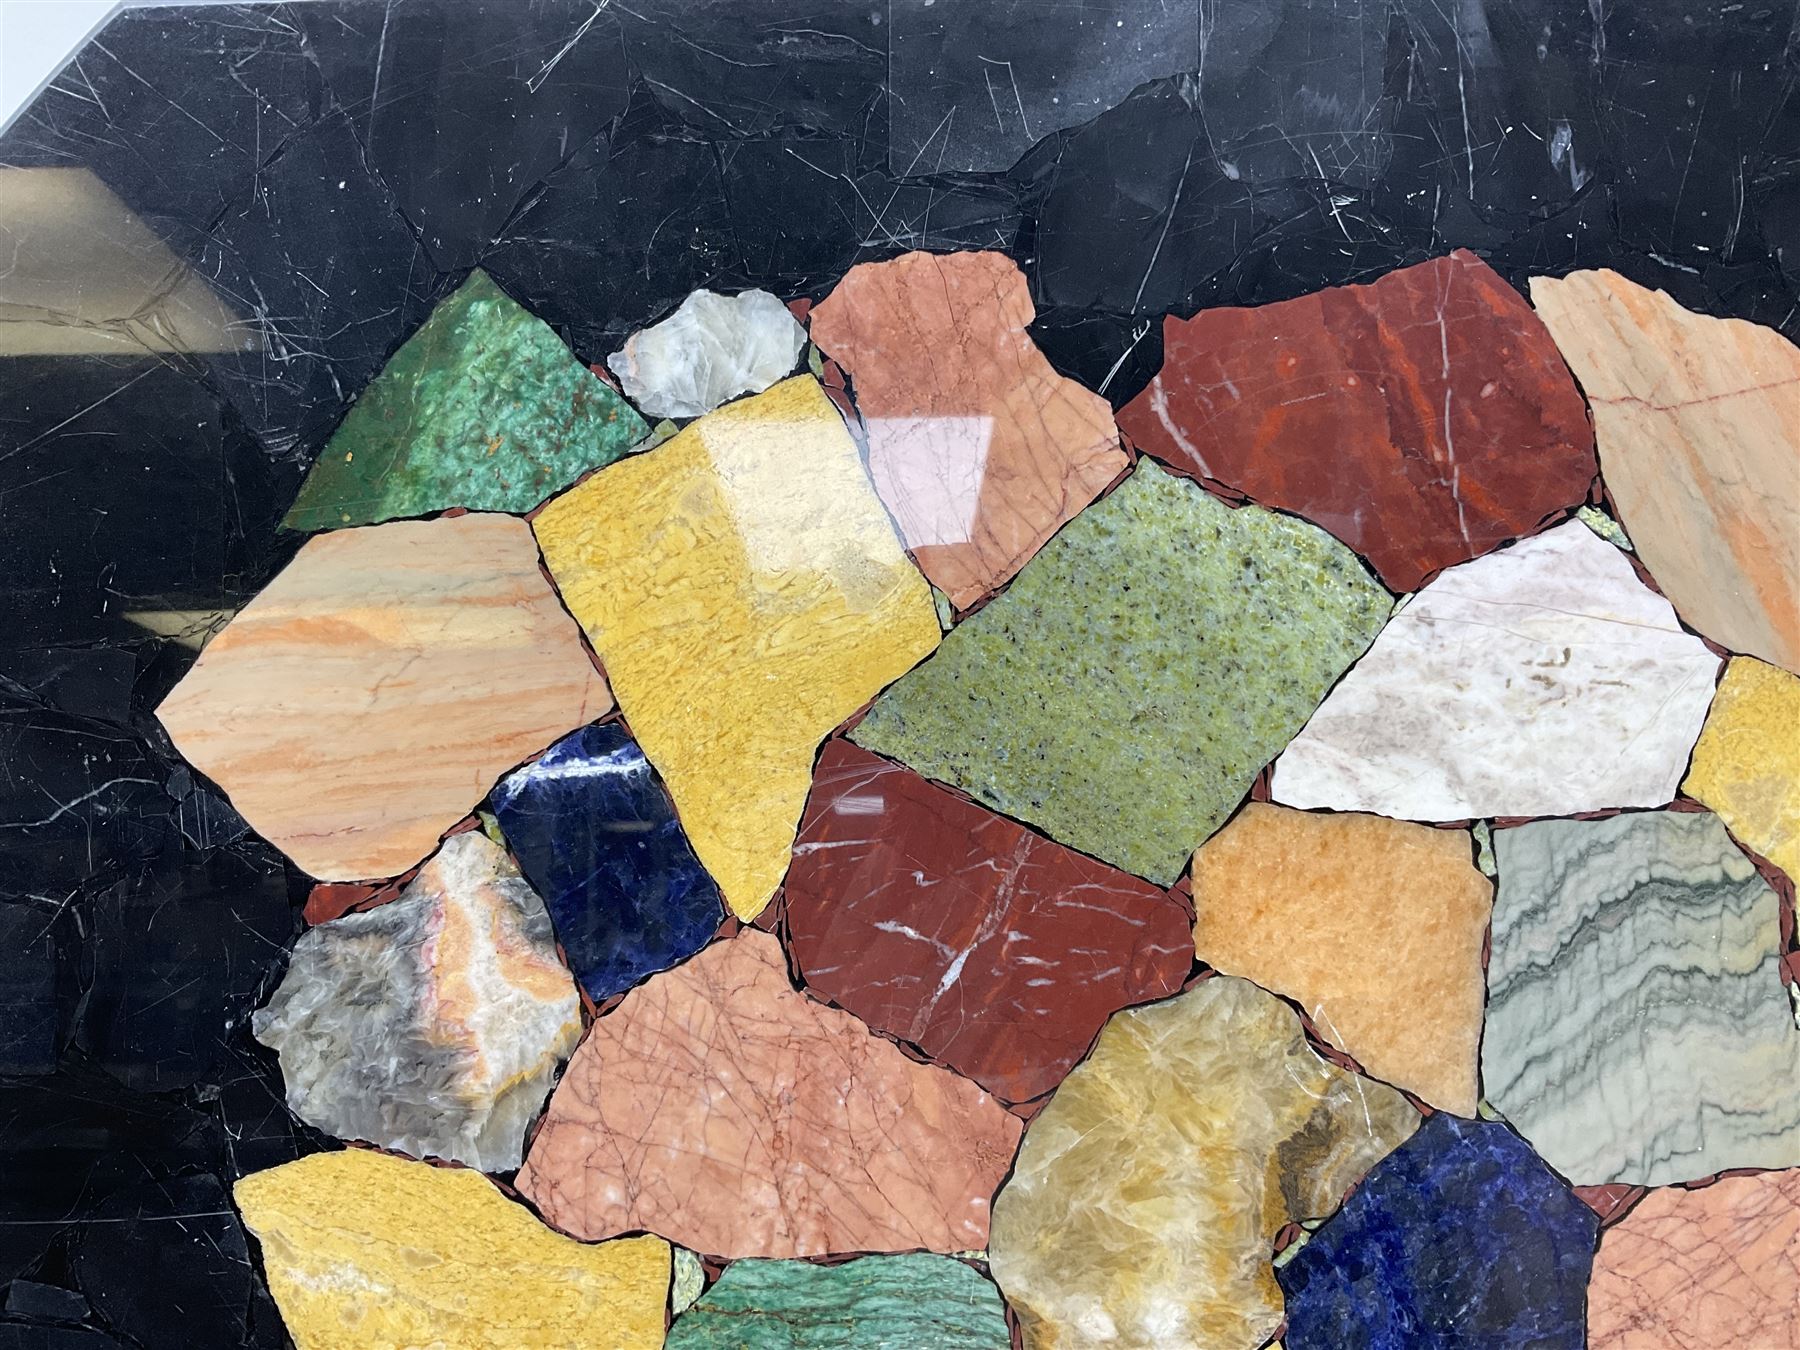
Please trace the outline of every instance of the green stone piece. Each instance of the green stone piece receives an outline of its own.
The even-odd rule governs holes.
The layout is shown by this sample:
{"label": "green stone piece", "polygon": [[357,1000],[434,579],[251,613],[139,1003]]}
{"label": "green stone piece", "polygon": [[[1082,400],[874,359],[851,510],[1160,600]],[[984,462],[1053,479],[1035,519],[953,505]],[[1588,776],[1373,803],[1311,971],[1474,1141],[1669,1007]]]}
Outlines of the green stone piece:
{"label": "green stone piece", "polygon": [[509,512],[526,512],[588,470],[616,461],[645,436],[648,427],[622,397],[580,363],[550,328],[504,294],[482,271],[476,271],[397,352],[352,407],[315,463],[284,523],[289,530],[310,531],[424,515],[452,507]]}
{"label": "green stone piece", "polygon": [[1498,875],[1492,840],[1492,829],[1487,821],[1478,821],[1471,827],[1476,847],[1476,864],[1479,870],[1489,877],[1494,879]]}
{"label": "green stone piece", "polygon": [[632,447],[632,453],[640,453],[656,447],[676,435],[680,428],[674,421],[665,418],[651,428],[644,439]]}
{"label": "green stone piece", "polygon": [[1619,522],[1605,512],[1595,507],[1584,505],[1577,510],[1576,516],[1596,534],[1627,553],[1635,551],[1628,536]]}
{"label": "green stone piece", "polygon": [[850,737],[863,746],[947,783],[1082,850],[1164,886],[1177,880],[1193,850],[1225,822],[1261,770],[1301,728],[1345,669],[1366,649],[1391,611],[1392,599],[1348,548],[1311,524],[1258,507],[1233,508],[1143,458],[1130,478],[1066,525],[1017,576],[1008,590],[948,633],[936,654],[890,687]]}
{"label": "green stone piece", "polygon": [[947,595],[935,586],[931,586],[930,590],[940,629],[946,631],[953,627],[955,622],[953,606]]}
{"label": "green stone piece", "polygon": [[1010,1337],[999,1291],[971,1267],[942,1255],[869,1256],[829,1268],[803,1261],[750,1259],[733,1262],[691,1309],[675,1321],[666,1340],[667,1350],[927,1350],[1008,1350]]}
{"label": "green stone piece", "polygon": [[704,1270],[700,1257],[692,1251],[675,1245],[672,1250],[671,1310],[677,1316],[687,1311],[701,1295],[705,1286]]}

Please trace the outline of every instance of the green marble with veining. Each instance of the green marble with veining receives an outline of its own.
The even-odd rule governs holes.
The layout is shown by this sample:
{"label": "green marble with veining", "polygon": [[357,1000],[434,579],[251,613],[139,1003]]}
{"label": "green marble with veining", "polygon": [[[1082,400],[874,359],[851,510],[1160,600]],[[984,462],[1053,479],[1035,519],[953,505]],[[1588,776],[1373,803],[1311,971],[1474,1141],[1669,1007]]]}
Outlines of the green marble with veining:
{"label": "green marble with veining", "polygon": [[1258,507],[1233,508],[1145,459],[1119,488],[1078,515],[1039,552],[1001,596],[948,633],[935,655],[891,686],[851,735],[857,743],[952,785],[1068,844],[1162,885],[1175,881],[1193,851],[1235,810],[1259,772],[1301,728],[1342,672],[1365,650],[1391,611],[1392,599],[1348,548],[1311,524]]}
{"label": "green marble with veining", "polygon": [[352,407],[313,467],[284,523],[290,529],[309,531],[423,515],[452,507],[509,512],[527,512],[587,470],[615,462],[647,434],[647,425],[613,389],[582,365],[551,329],[504,294],[485,274],[477,270],[398,351]]}
{"label": "green marble with veining", "polygon": [[942,1255],[869,1256],[829,1268],[803,1261],[750,1259],[734,1262],[692,1308],[674,1321],[666,1342],[667,1350],[1007,1350],[1011,1342],[998,1289],[971,1267]]}

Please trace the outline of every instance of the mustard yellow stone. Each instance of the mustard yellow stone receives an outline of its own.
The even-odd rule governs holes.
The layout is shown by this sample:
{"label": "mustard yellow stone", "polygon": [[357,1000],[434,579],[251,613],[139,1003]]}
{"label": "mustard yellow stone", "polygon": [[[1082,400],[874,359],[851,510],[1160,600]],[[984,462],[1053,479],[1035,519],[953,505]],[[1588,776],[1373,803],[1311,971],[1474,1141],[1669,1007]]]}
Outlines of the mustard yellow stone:
{"label": "mustard yellow stone", "polygon": [[565,601],[595,645],[634,736],[666,782],[695,851],[740,919],[762,911],[785,872],[819,741],[874,694],[933,650],[940,634],[928,587],[902,549],[837,412],[811,376],[799,376],[703,417],[657,448],[608,467],[549,504],[533,523],[548,567]]}
{"label": "mustard yellow stone", "polygon": [[1782,669],[1750,657],[1731,658],[1707,716],[1682,791],[1711,808],[1739,841],[1766,857],[1790,877],[1800,881],[1800,679]]}
{"label": "mustard yellow stone", "polygon": [[642,1237],[589,1245],[555,1234],[476,1171],[440,1168],[364,1149],[314,1155],[240,1179],[233,1191],[245,1221],[260,1242],[268,1281],[297,1350],[548,1350],[552,1347],[656,1350],[664,1344],[664,1314],[671,1273],[670,1247],[660,1238]]}

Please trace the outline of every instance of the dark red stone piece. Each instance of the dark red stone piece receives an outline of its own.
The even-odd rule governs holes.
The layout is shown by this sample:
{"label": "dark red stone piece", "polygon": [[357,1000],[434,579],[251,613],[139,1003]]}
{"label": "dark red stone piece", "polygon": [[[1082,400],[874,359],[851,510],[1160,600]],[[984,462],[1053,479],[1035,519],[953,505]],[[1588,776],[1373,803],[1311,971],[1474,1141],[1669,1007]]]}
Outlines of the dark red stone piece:
{"label": "dark red stone piece", "polygon": [[1334,288],[1266,307],[1205,309],[1189,320],[1166,318],[1164,365],[1156,380],[1118,414],[1119,424],[1138,447],[1171,466],[1316,523],[1362,554],[1392,589],[1410,593],[1439,570],[1491,551],[1585,501],[1597,471],[1592,430],[1583,399],[1548,331],[1525,300],[1474,254],[1462,251],[1388,274],[1371,285]]}
{"label": "dark red stone piece", "polygon": [[880,1030],[917,1045],[933,1059],[964,1074],[1006,1101],[1023,1102],[1054,1088],[1085,1052],[1113,1011],[1175,993],[1194,960],[1190,916],[1155,886],[1055,843],[844,740],[828,741],[818,764],[784,890],[790,949],[806,986]]}

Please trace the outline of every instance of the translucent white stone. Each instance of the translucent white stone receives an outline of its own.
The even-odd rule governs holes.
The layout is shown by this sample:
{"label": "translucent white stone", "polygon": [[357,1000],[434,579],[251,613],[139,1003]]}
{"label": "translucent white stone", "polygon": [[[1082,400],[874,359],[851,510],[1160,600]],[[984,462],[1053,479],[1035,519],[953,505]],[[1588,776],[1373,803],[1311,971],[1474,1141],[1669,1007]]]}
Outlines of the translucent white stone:
{"label": "translucent white stone", "polygon": [[775,296],[755,289],[731,297],[700,289],[692,293],[669,319],[635,333],[607,361],[629,399],[649,416],[687,418],[703,415],[738,395],[764,391],[793,370],[807,339],[804,330]]}

